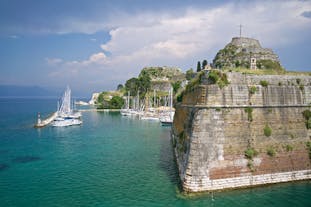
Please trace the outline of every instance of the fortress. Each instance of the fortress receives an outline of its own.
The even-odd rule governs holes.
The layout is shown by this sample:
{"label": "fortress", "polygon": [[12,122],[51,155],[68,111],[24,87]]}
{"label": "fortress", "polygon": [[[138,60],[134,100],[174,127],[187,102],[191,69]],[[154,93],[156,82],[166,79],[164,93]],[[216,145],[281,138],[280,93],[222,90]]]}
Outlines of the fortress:
{"label": "fortress", "polygon": [[[251,75],[218,70],[219,75],[226,77],[228,84],[224,86],[210,81],[210,71],[204,71],[199,78],[197,85],[187,89],[182,97],[182,101],[176,104],[176,111],[172,128],[172,141],[178,166],[180,178],[183,188],[187,192],[193,192],[210,191],[259,185],[307,179],[311,179],[311,132],[309,123],[311,114],[311,76],[303,75],[298,76],[280,75]],[[235,48],[235,54],[252,52],[254,54],[262,53],[259,59],[268,57],[273,61],[278,61],[277,57],[270,49],[261,49],[259,42],[253,39],[245,38],[233,38],[229,46]]]}
{"label": "fortress", "polygon": [[268,60],[274,62],[279,63],[279,59],[277,55],[270,49],[266,48],[262,48],[258,40],[250,38],[244,37],[234,37],[230,43],[225,46],[225,48],[219,51],[213,61],[213,65],[218,68],[229,67],[237,67],[241,66],[245,67],[249,67],[250,62],[250,58],[254,58],[258,61],[263,60]]}

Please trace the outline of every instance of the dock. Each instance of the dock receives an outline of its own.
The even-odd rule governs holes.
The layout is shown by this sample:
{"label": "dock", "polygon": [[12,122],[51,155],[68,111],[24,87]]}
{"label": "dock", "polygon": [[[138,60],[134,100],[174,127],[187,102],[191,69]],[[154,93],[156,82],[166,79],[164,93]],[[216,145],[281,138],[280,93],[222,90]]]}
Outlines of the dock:
{"label": "dock", "polygon": [[57,112],[55,112],[48,117],[48,118],[41,120],[40,115],[39,113],[38,116],[38,122],[33,126],[36,128],[40,128],[44,127],[52,122],[57,116]]}

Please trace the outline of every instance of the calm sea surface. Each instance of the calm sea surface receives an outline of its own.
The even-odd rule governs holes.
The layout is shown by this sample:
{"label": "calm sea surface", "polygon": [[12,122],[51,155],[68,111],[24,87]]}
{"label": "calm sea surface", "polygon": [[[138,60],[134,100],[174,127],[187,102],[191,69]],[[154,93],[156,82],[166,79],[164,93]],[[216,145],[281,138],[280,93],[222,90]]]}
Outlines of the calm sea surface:
{"label": "calm sea surface", "polygon": [[246,206],[250,207],[259,206],[311,206],[311,181],[272,185],[264,187],[193,196],[184,196],[179,190],[178,176],[169,137],[170,128],[161,127],[159,123],[145,122],[134,119],[121,117],[118,113],[83,112],[83,126],[60,128],[47,127],[42,129],[36,129],[32,127],[36,119],[36,114],[39,110],[44,116],[56,109],[56,99],[32,99],[20,98],[16,99],[0,98],[0,206],[6,207],[13,206],[110,206]]}

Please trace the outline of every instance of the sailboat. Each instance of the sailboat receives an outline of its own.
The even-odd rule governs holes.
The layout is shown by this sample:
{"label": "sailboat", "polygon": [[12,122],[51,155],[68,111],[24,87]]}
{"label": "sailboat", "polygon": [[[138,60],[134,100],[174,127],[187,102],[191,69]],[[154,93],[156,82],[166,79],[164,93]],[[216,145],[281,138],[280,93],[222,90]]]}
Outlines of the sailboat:
{"label": "sailboat", "polygon": [[81,117],[82,116],[81,112],[76,111],[72,109],[71,104],[71,91],[69,87],[67,85],[67,88],[62,98],[61,102],[62,103],[58,106],[57,115],[53,122],[52,121],[52,126],[59,127],[70,126],[74,125],[78,125],[82,124]]}
{"label": "sailboat", "polygon": [[173,104],[173,92],[172,87],[169,92],[170,102],[170,108],[168,112],[166,112],[160,116],[160,121],[162,125],[172,125],[174,117],[175,111],[174,111],[172,106]]}

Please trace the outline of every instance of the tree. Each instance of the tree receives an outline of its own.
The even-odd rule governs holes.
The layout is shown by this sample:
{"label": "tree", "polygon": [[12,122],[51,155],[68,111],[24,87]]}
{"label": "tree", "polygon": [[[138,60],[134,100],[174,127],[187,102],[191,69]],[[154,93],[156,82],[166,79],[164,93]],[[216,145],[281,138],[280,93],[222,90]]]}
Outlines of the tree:
{"label": "tree", "polygon": [[176,82],[171,84],[173,88],[173,92],[176,94],[178,90],[181,86],[181,81],[176,81]]}
{"label": "tree", "polygon": [[147,92],[151,87],[151,79],[149,75],[147,74],[143,74],[145,75],[140,75],[138,79],[138,89],[141,95],[141,97],[144,97]]}
{"label": "tree", "polygon": [[188,81],[192,79],[194,76],[194,72],[192,68],[186,71],[186,78]]}
{"label": "tree", "polygon": [[112,109],[121,109],[124,104],[124,99],[122,97],[118,96],[113,96],[109,103],[109,108]]}
{"label": "tree", "polygon": [[137,94],[139,87],[139,80],[136,78],[132,78],[128,80],[127,80],[125,84],[125,87],[126,91],[130,91],[130,94],[134,96]]}
{"label": "tree", "polygon": [[197,66],[197,72],[200,72],[201,70],[201,65],[200,61],[198,61]]}
{"label": "tree", "polygon": [[125,87],[121,84],[120,84],[117,86],[117,90],[121,90]]}
{"label": "tree", "polygon": [[207,60],[203,60],[202,65],[202,69],[206,69],[204,68],[206,67],[208,63]]}

